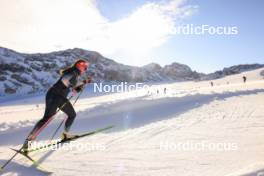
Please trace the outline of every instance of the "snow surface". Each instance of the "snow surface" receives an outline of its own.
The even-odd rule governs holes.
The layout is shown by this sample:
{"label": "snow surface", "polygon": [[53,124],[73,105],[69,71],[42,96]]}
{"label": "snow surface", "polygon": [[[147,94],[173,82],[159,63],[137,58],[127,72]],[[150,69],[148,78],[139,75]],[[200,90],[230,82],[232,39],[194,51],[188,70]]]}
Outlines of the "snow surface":
{"label": "snow surface", "polygon": [[[55,151],[49,150],[33,153],[33,157],[40,160],[43,166],[54,172],[54,175],[62,176],[71,175],[93,175],[97,176],[108,175],[136,175],[191,176],[196,175],[211,176],[260,175],[264,173],[264,102],[264,80],[262,75],[264,68],[227,77],[213,81],[215,86],[210,87],[210,81],[198,82],[189,82],[155,85],[150,89],[119,93],[94,96],[87,93],[75,106],[78,115],[72,129],[73,133],[85,132],[109,125],[115,125],[114,129],[110,131],[81,139],[75,142],[81,144],[98,145],[102,148],[80,150],[76,148],[66,151],[62,149]],[[36,121],[42,116],[44,109],[44,95],[34,97],[19,99],[0,103],[0,164],[4,163],[13,153],[8,147],[19,148],[25,137],[29,132]],[[34,168],[28,160],[21,156],[17,156],[2,174],[6,176],[12,175],[45,175]],[[205,149],[201,150],[194,149],[184,150],[177,150],[173,147],[166,149],[160,145],[165,143],[169,144],[206,143],[216,144],[231,143],[236,146],[233,150],[222,151]],[[61,113],[41,134],[38,139],[40,141],[49,139],[52,133],[65,114]],[[243,83],[242,78],[245,74],[249,82]],[[167,88],[166,94],[162,91]]]}

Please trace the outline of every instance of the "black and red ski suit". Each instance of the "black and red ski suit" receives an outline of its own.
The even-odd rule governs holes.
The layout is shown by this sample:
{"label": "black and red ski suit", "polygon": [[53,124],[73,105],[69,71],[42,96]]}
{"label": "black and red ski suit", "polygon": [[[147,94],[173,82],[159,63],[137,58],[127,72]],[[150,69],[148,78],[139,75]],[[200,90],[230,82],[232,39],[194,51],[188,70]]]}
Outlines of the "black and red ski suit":
{"label": "black and red ski suit", "polygon": [[45,112],[43,118],[37,122],[37,123],[33,129],[30,133],[27,139],[28,140],[34,140],[37,136],[47,124],[51,121],[56,112],[59,107],[63,112],[67,114],[67,120],[66,120],[64,129],[67,133],[69,131],[72,124],[76,116],[76,113],[72,105],[68,99],[67,98],[68,95],[72,88],[73,89],[81,86],[83,85],[78,82],[78,78],[80,74],[79,70],[75,68],[70,69],[65,73],[63,73],[59,80],[49,89],[46,95],[46,103]]}

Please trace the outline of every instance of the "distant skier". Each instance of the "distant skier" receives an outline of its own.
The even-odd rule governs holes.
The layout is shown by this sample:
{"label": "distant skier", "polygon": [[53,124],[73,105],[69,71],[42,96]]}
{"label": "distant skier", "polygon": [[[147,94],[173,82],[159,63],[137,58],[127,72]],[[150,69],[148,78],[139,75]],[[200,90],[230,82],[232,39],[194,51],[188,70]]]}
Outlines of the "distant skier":
{"label": "distant skier", "polygon": [[23,146],[23,150],[26,154],[31,141],[35,140],[37,136],[48,124],[52,119],[53,116],[56,112],[58,108],[68,115],[67,119],[65,123],[64,131],[62,134],[62,138],[65,139],[73,137],[69,132],[71,126],[76,116],[76,113],[71,103],[67,98],[67,96],[71,90],[75,92],[80,92],[84,87],[84,85],[91,82],[91,77],[89,77],[85,80],[81,82],[78,81],[78,78],[85,73],[90,63],[82,59],[78,59],[72,66],[60,71],[61,76],[59,80],[49,89],[46,95],[46,105],[45,112],[43,118],[39,120],[33,129],[28,136]]}
{"label": "distant skier", "polygon": [[166,86],[164,89],[164,94],[166,94],[167,90]]}
{"label": "distant skier", "polygon": [[247,79],[247,77],[245,76],[243,76],[243,82],[246,83]]}
{"label": "distant skier", "polygon": [[210,83],[212,88],[214,85],[214,83],[211,81]]}

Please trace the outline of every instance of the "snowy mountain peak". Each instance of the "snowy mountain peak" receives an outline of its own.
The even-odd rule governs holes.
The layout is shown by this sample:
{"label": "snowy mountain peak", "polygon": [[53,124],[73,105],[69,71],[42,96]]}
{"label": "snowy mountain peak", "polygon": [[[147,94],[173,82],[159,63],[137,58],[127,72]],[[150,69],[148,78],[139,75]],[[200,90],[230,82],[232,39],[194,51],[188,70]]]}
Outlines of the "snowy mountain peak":
{"label": "snowy mountain peak", "polygon": [[154,70],[158,71],[162,69],[162,68],[159,64],[155,63],[152,63],[148,64],[142,67],[149,70]]}
{"label": "snowy mountain peak", "polygon": [[152,63],[142,67],[134,67],[118,63],[113,60],[104,57],[99,53],[94,51],[90,51],[78,48],[70,49],[48,53],[27,54],[15,52],[15,51],[0,47],[0,96],[4,96],[6,94],[17,94],[32,93],[46,90],[51,85],[59,78],[58,71],[62,68],[66,67],[70,65],[80,58],[85,59],[91,63],[88,71],[88,75],[92,75],[94,81],[100,82],[105,81],[110,81],[143,82],[172,81],[194,80],[198,77],[191,76],[194,72],[187,66],[178,63],[174,63],[163,68],[159,65],[155,63]]}
{"label": "snowy mountain peak", "polygon": [[239,64],[241,65],[237,65],[225,68],[222,70],[217,71],[213,73],[207,75],[202,78],[206,80],[216,79],[231,75],[236,74],[237,74],[247,71],[255,70],[261,68],[263,68],[264,66],[264,64]]}

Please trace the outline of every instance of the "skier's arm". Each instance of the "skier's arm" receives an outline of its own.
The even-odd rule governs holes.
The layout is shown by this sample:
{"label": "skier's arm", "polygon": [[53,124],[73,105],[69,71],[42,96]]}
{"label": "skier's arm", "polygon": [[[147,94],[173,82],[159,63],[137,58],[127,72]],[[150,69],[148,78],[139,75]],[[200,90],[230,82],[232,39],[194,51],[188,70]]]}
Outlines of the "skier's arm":
{"label": "skier's arm", "polygon": [[77,84],[78,85],[74,87],[73,90],[77,91],[75,92],[80,92],[84,87],[85,84],[91,83],[92,79],[91,77],[86,77],[88,78],[84,80]]}

